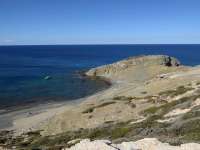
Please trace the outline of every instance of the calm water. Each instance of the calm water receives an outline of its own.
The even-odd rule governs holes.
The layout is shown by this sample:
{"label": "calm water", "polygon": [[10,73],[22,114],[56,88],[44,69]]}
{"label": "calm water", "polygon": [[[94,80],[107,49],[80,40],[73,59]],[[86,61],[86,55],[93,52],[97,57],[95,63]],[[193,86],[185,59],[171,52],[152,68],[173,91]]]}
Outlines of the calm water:
{"label": "calm water", "polygon": [[[109,63],[131,56],[149,54],[167,54],[178,58],[184,65],[195,65],[200,64],[200,45],[90,45],[52,46],[0,46],[0,108],[25,104],[36,102],[58,101],[75,99],[89,95],[107,87],[103,81],[99,81],[80,78],[75,72],[79,70],[83,70]],[[50,80],[44,80],[45,75],[49,75],[53,78]]]}

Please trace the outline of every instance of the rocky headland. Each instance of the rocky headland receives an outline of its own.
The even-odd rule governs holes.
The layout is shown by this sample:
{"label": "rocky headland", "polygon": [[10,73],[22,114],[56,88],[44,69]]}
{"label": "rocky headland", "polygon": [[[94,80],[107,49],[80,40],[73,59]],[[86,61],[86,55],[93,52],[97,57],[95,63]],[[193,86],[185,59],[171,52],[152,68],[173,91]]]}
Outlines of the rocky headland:
{"label": "rocky headland", "polygon": [[127,150],[166,150],[195,150],[200,149],[200,114],[200,67],[194,67],[184,66],[175,58],[163,55],[151,55],[145,56],[133,57],[111,64],[94,68],[84,73],[92,78],[100,77],[111,81],[112,85],[109,89],[97,93],[88,97],[81,99],[80,103],[70,105],[64,105],[59,109],[51,109],[54,111],[49,111],[14,120],[12,131],[8,131],[4,134],[0,135],[0,141],[1,145],[8,148],[25,149],[72,149],[89,149],[93,150],[102,149],[108,150],[112,149]]}

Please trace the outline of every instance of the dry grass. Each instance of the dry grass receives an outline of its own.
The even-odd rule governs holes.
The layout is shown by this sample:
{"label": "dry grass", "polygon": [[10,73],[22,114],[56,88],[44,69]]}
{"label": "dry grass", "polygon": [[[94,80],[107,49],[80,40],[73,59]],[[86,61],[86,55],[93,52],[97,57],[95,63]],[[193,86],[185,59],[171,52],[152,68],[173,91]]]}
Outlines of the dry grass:
{"label": "dry grass", "polygon": [[113,104],[117,103],[113,101],[108,101],[110,102],[106,102],[99,105],[88,108],[82,112],[83,114],[86,113],[92,113],[95,109],[107,106]]}

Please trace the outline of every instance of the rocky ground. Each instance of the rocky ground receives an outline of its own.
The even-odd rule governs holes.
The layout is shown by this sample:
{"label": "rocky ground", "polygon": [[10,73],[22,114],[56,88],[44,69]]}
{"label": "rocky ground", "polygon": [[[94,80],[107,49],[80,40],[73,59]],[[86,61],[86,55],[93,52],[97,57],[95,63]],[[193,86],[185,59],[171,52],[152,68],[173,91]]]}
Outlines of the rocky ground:
{"label": "rocky ground", "polygon": [[124,142],[120,144],[115,144],[110,141],[106,140],[101,140],[91,141],[88,139],[80,141],[81,142],[75,145],[70,148],[66,148],[63,150],[81,150],[85,149],[90,150],[192,150],[199,150],[200,144],[191,143],[189,144],[183,144],[179,146],[172,146],[166,143],[162,143],[156,139],[151,138],[147,138],[134,142]]}
{"label": "rocky ground", "polygon": [[[162,142],[166,142],[172,145],[163,144],[155,140],[151,139],[157,147],[151,149],[138,147],[143,150],[157,150],[161,146],[169,149],[178,150],[193,150],[200,149],[198,144],[181,145],[190,142],[200,143],[200,67],[191,67],[181,66],[179,61],[172,57],[160,55],[154,56],[146,56],[134,57],[112,64],[92,69],[85,74],[93,78],[100,77],[108,79],[114,84],[108,89],[91,96],[87,98],[82,102],[73,106],[67,107],[60,112],[51,117],[41,125],[32,131],[27,132],[18,136],[13,136],[16,132],[6,131],[0,135],[0,144],[5,147],[11,148],[12,147],[22,149],[60,149],[70,147],[73,145],[79,146],[81,139],[86,139],[97,140],[109,140],[112,144],[124,147],[120,143],[140,140],[141,144],[149,141],[140,139],[149,138],[156,138]],[[95,143],[87,141],[92,146]],[[138,142],[132,142],[136,147]],[[23,121],[30,119],[26,117]]]}

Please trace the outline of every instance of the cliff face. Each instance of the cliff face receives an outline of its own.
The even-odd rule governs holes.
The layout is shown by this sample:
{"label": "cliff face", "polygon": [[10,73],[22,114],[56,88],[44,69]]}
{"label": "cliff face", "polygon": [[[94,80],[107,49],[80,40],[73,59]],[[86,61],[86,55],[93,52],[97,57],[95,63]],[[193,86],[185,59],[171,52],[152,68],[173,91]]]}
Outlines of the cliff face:
{"label": "cliff face", "polygon": [[95,68],[92,69],[87,72],[86,71],[86,75],[91,76],[102,76],[109,77],[113,75],[114,74],[116,74],[126,70],[130,68],[139,67],[144,67],[155,66],[159,66],[176,67],[180,65],[179,59],[178,61],[176,58],[164,55],[149,55],[147,56],[131,57],[127,59],[111,64],[102,66]]}

